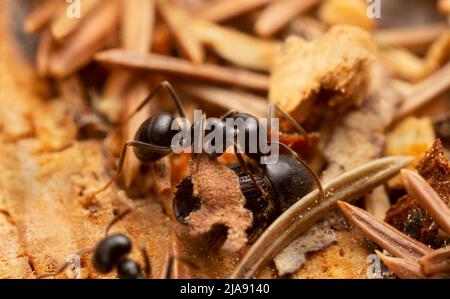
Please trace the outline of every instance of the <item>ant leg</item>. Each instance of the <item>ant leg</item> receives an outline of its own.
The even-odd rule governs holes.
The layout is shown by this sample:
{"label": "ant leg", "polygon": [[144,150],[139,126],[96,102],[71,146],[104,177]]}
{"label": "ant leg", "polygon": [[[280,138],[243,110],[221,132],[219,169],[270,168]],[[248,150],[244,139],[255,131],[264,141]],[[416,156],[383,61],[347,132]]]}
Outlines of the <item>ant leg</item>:
{"label": "ant leg", "polygon": [[125,159],[128,147],[132,146],[133,147],[137,147],[147,149],[156,153],[167,154],[171,152],[170,148],[163,147],[159,146],[138,141],[129,141],[123,145],[119,159],[119,161],[116,173],[106,185],[100,189],[95,192],[92,196],[93,197],[94,197],[105,190],[113,184],[121,175],[123,170],[123,166]]}
{"label": "ant leg", "polygon": [[300,158],[298,154],[288,146],[286,144],[279,142],[273,142],[281,146],[285,149],[287,150],[288,154],[292,156],[294,158],[308,170],[312,176],[323,200],[325,197],[325,193],[324,193],[322,185],[318,176],[314,171],[304,160]]}
{"label": "ant leg", "polygon": [[235,134],[234,147],[234,153],[239,163],[241,168],[244,172],[245,174],[249,176],[251,180],[254,185],[261,193],[263,197],[266,197],[267,196],[267,192],[259,185],[254,176],[250,171],[247,166],[245,161],[241,154],[238,151],[238,147],[236,139],[237,138]]}
{"label": "ant leg", "polygon": [[306,130],[291,116],[286,112],[280,108],[275,104],[273,104],[273,103],[269,105],[269,111],[268,134],[269,134],[271,127],[271,121],[275,116],[275,111],[277,111],[281,113],[292,125],[297,132],[305,137],[305,141],[308,142],[308,134]]}
{"label": "ant leg", "polygon": [[147,278],[151,278],[151,268],[150,259],[147,251],[143,245],[141,248],[141,253],[144,259],[144,273],[145,273]]}
{"label": "ant leg", "polygon": [[163,81],[151,91],[151,92],[142,102],[121,124],[123,124],[127,122],[137,113],[147,104],[148,104],[153,97],[163,88],[168,92],[171,98],[174,102],[177,110],[181,118],[186,118],[185,112],[182,105],[181,101],[179,97],[175,91],[172,85],[167,81]]}

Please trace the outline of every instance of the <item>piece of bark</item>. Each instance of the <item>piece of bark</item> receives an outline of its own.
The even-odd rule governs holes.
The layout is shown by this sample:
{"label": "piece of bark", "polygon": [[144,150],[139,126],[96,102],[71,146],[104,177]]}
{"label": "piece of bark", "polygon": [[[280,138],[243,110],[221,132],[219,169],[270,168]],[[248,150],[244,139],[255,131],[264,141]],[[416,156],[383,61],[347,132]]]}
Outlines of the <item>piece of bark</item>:
{"label": "piece of bark", "polygon": [[201,208],[197,211],[192,212],[187,218],[187,222],[191,230],[191,233],[195,235],[204,234],[208,232],[216,225],[224,225],[227,229],[227,237],[221,248],[226,252],[235,253],[242,249],[247,244],[247,236],[246,231],[252,226],[252,213],[244,207],[246,200],[240,189],[239,179],[235,172],[213,160],[206,155],[201,155],[191,161],[191,175],[193,187],[193,196],[199,198],[201,202]]}
{"label": "piece of bark", "polygon": [[[436,238],[438,233],[438,227],[434,222],[428,212],[421,208],[420,204],[410,195],[405,195],[394,204],[388,212],[385,221],[405,233],[422,242],[434,246],[440,246],[440,240]],[[432,187],[439,195],[445,203],[448,203],[450,198],[450,183],[448,178],[450,171],[450,164],[443,151],[442,143],[438,140],[434,144],[427,152],[423,158],[419,161],[416,167],[419,173]]]}
{"label": "piece of bark", "polygon": [[275,59],[271,74],[269,100],[293,116],[300,123],[304,122],[309,115],[314,104],[322,95],[329,106],[336,110],[343,110],[349,107],[360,104],[366,97],[369,85],[369,74],[368,70],[375,48],[368,33],[358,28],[347,26],[335,26],[324,36],[313,42],[307,42],[299,38],[292,37],[287,40]]}
{"label": "piece of bark", "polygon": [[279,275],[283,276],[294,272],[298,269],[303,266],[306,261],[306,254],[320,250],[328,246],[337,240],[336,232],[326,224],[318,223],[294,241],[273,259]]}
{"label": "piece of bark", "polygon": [[391,205],[390,202],[389,197],[384,186],[380,186],[375,189],[369,194],[364,197],[364,201],[365,209],[372,215],[379,220],[385,219],[386,214],[389,209]]}
{"label": "piece of bark", "polygon": [[386,139],[385,132],[394,118],[395,112],[402,99],[390,85],[390,79],[387,74],[385,69],[380,64],[373,63],[370,73],[371,82],[368,95],[360,108],[350,111],[342,117],[324,151],[325,156],[328,164],[322,175],[322,179],[325,183],[343,172],[350,170],[367,162],[382,156]]}

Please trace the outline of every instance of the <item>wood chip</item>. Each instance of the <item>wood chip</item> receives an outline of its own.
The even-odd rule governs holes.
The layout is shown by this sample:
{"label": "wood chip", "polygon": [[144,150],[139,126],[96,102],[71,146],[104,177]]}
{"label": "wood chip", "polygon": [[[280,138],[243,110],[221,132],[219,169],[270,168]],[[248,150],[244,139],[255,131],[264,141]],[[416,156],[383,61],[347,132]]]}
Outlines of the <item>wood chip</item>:
{"label": "wood chip", "polygon": [[367,13],[368,9],[367,2],[364,0],[327,0],[323,1],[318,13],[320,20],[329,25],[345,24],[357,26],[363,29],[368,30],[372,30],[375,26],[374,19],[369,18]]}
{"label": "wood chip", "polygon": [[206,20],[214,22],[221,22],[245,13],[271,2],[273,2],[276,0],[248,0],[244,1],[238,0],[218,0],[216,1],[212,1],[208,4],[203,7],[195,12],[196,16],[200,17]]}
{"label": "wood chip", "polygon": [[203,48],[196,36],[192,34],[191,28],[190,24],[194,21],[185,10],[181,7],[164,0],[158,0],[158,6],[160,13],[178,42],[182,55],[195,64],[203,63],[205,56]]}
{"label": "wood chip", "polygon": [[281,29],[285,26],[293,19],[298,15],[310,9],[316,5],[321,1],[319,0],[304,0],[300,1],[294,0],[280,0],[273,3],[263,10],[258,18],[255,23],[254,29],[257,34],[262,37],[270,37]]}
{"label": "wood chip", "polygon": [[341,110],[361,103],[367,94],[369,86],[369,73],[368,68],[375,48],[368,33],[355,27],[340,25],[332,28],[329,32],[319,39],[313,42],[308,42],[296,37],[291,37],[287,40],[275,59],[271,74],[269,100],[290,114],[301,123],[309,116],[311,109],[321,92],[326,92],[325,102],[336,110]]}
{"label": "wood chip", "polygon": [[450,235],[450,209],[447,205],[434,190],[421,176],[414,172],[410,170],[403,170],[401,172],[406,189],[410,195],[412,195],[420,204],[433,218],[436,223],[445,231]]}
{"label": "wood chip", "polygon": [[244,247],[247,242],[247,238],[246,231],[251,227],[253,218],[251,212],[244,207],[246,200],[240,189],[239,179],[234,171],[203,154],[195,158],[191,162],[191,175],[193,187],[193,196],[201,199],[201,208],[197,211],[192,212],[187,218],[187,222],[191,230],[191,233],[195,235],[204,234],[212,230],[215,225],[224,225],[227,229],[227,237],[221,248],[226,252],[235,253]]}
{"label": "wood chip", "polygon": [[363,231],[364,234],[374,242],[397,257],[408,259],[416,260],[432,251],[429,247],[404,234],[393,227],[382,221],[378,220],[365,211],[359,208],[343,202],[338,202],[338,206],[341,212],[356,226]]}
{"label": "wood chip", "polygon": [[267,92],[269,83],[269,77],[265,75],[233,68],[220,66],[206,63],[199,65],[195,65],[185,60],[181,59],[154,54],[148,54],[144,55],[122,50],[109,50],[96,54],[95,59],[100,62],[108,65],[124,67],[133,69],[144,70],[155,72],[159,72],[191,78],[234,85]]}

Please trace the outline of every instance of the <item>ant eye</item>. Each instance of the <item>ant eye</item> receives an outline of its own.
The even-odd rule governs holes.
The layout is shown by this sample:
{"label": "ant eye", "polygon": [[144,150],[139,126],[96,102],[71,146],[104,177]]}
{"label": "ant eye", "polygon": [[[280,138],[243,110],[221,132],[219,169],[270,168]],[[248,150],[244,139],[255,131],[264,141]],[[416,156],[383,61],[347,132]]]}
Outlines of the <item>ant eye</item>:
{"label": "ant eye", "polygon": [[119,260],[122,257],[130,252],[132,247],[130,239],[126,236],[122,234],[114,234],[103,239],[97,246],[94,254],[93,261],[94,268],[99,272],[104,274],[108,273],[112,270]]}

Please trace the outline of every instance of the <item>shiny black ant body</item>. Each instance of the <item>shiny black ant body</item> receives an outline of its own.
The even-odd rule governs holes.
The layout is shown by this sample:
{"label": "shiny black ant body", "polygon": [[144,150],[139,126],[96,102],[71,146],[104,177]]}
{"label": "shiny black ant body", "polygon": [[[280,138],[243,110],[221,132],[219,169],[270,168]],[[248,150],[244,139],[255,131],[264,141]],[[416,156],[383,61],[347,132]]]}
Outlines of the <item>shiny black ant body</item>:
{"label": "shiny black ant body", "polygon": [[[259,227],[264,227],[272,222],[274,218],[312,190],[314,183],[323,197],[324,196],[320,180],[313,170],[288,146],[280,142],[276,142],[282,150],[276,163],[264,165],[260,163],[260,159],[270,154],[261,152],[259,137],[264,136],[269,144],[272,131],[271,124],[276,112],[281,113],[291,124],[294,129],[305,137],[305,141],[308,142],[307,133],[292,117],[275,105],[270,104],[266,130],[255,117],[249,114],[232,111],[225,114],[219,119],[201,119],[200,128],[205,135],[214,130],[222,130],[224,138],[223,147],[218,150],[208,151],[210,156],[216,158],[222,155],[228,147],[226,136],[234,136],[234,152],[239,164],[228,166],[235,171],[240,178],[241,190],[247,200],[247,207],[255,213],[255,223],[264,224]],[[137,131],[134,140],[126,142],[123,146],[120,156],[116,175],[101,189],[96,194],[106,189],[121,175],[128,147],[133,147],[136,157],[144,164],[152,163],[166,156],[172,152],[172,140],[182,129],[172,129],[172,124],[175,119],[174,115],[166,112],[161,112],[145,120]],[[192,188],[189,177],[180,183],[173,205],[173,209],[176,217],[181,223],[194,210],[199,207],[197,199],[186,196]],[[164,81],[155,88],[126,120],[126,122],[145,106],[162,89],[166,90],[175,104],[178,113],[181,118],[185,119],[185,113],[180,99],[169,82]],[[228,127],[224,119],[242,120],[244,133],[245,145],[241,147],[236,137],[237,129]],[[258,136],[256,151],[251,147],[250,136]],[[246,162],[241,153],[237,152],[239,147],[252,162]],[[189,128],[191,136],[194,136],[196,123]]]}
{"label": "shiny black ant body", "polygon": [[[166,112],[162,112],[152,116],[144,121],[137,131],[134,140],[126,142],[123,146],[119,159],[116,175],[101,189],[94,194],[96,194],[106,189],[121,175],[128,147],[133,147],[136,157],[144,164],[152,163],[166,156],[172,152],[172,140],[174,136],[180,133],[181,129],[172,129],[172,124],[175,119],[174,115]],[[257,150],[253,151],[251,148],[250,136],[262,136],[266,135],[268,139],[271,133],[271,121],[275,116],[275,109],[284,115],[283,116],[287,118],[295,129],[307,139],[307,133],[294,119],[275,105],[271,104],[269,107],[269,116],[266,133],[264,128],[255,117],[249,114],[232,111],[228,112],[219,119],[207,119],[205,126],[200,123],[200,128],[206,133],[213,130],[222,130],[224,138],[230,135],[229,130],[236,130],[233,128],[228,128],[224,120],[227,118],[232,118],[236,120],[241,119],[244,124],[245,144],[242,148],[245,155],[252,159],[254,162],[258,163],[262,157],[267,155],[267,153],[262,153],[259,146],[259,140],[257,140]],[[162,89],[166,90],[175,104],[178,113],[181,118],[185,119],[186,117],[181,101],[171,84],[167,80],[158,85],[128,117],[124,122],[129,120],[154,98],[157,93]],[[301,160],[296,153],[285,144],[276,142],[285,150],[286,154],[297,160],[298,167],[306,169],[302,173],[306,174],[309,173],[309,179],[312,178],[321,190],[320,181],[315,174],[306,163]],[[253,183],[257,182],[249,170],[241,154],[236,150],[239,145],[235,142],[235,153],[240,165],[246,174],[250,175]],[[223,147],[218,151],[213,151],[210,155],[214,157],[218,157],[224,153],[229,143],[223,141]],[[195,123],[190,129],[192,137],[194,135]],[[276,177],[286,177],[285,173],[279,173]],[[211,128],[208,130],[204,130],[204,126]],[[236,136],[236,132],[231,132],[232,136]]]}

